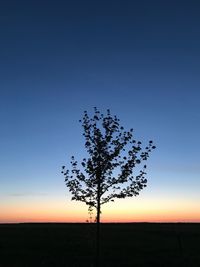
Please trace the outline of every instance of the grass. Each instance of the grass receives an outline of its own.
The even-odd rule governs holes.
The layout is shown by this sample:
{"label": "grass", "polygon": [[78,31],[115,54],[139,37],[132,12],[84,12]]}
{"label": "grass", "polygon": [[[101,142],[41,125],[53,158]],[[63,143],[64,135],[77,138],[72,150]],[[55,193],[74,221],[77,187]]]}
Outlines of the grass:
{"label": "grass", "polygon": [[[125,267],[154,267],[174,267],[181,266],[196,267],[200,266],[200,256],[199,252],[200,242],[200,224],[184,223],[171,224],[169,223],[131,223],[129,224],[101,224],[101,266],[108,267],[116,267],[120,266]],[[95,244],[94,240],[95,234],[95,224],[2,224],[0,227],[0,267],[58,267],[86,267],[92,267],[94,262]]]}

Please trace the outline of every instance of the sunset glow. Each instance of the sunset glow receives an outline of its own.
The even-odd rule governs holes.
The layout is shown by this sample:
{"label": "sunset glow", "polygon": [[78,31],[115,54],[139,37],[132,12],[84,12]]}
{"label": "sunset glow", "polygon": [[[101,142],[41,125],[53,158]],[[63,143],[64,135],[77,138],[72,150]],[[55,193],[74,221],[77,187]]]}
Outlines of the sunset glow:
{"label": "sunset glow", "polygon": [[[198,207],[198,203],[195,203],[186,201],[176,202],[174,205],[172,201],[163,200],[158,203],[156,199],[144,199],[140,200],[138,199],[119,201],[115,203],[103,206],[102,213],[102,222],[200,222],[200,212]],[[53,202],[49,200],[44,203],[38,203],[40,204],[33,203],[10,205],[8,209],[7,205],[1,210],[0,219],[0,223],[10,222],[8,223],[29,222],[86,222],[89,218],[87,211],[87,206],[81,203],[69,201],[67,204],[63,198],[63,202]],[[92,217],[94,221],[94,217],[95,211]]]}

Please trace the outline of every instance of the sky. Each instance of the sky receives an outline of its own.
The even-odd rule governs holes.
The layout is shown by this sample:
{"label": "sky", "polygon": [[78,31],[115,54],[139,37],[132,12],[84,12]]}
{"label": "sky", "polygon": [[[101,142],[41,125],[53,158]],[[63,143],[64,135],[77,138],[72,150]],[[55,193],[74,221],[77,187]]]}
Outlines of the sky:
{"label": "sky", "polygon": [[71,201],[71,196],[64,184],[64,178],[60,173],[62,164],[70,167],[70,158],[73,154],[78,160],[86,156],[81,126],[79,122],[85,109],[92,115],[94,105],[104,114],[109,107],[112,114],[117,116],[126,129],[134,128],[135,138],[147,144],[149,140],[153,140],[157,148],[151,155],[147,163],[148,185],[137,197],[119,200],[102,207],[102,222],[109,222],[200,222],[200,156],[199,152],[200,144],[200,81],[199,77],[200,67],[200,3],[196,1],[111,1],[80,1],[2,1],[0,6],[0,152],[0,223],[27,222],[84,222],[88,219],[87,206],[83,203]]}

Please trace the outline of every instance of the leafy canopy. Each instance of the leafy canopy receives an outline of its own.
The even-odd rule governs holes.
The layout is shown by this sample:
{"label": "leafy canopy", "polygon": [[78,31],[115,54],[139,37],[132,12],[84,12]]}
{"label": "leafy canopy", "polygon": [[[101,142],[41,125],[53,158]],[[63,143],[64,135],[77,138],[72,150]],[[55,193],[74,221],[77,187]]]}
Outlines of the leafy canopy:
{"label": "leafy canopy", "polygon": [[[72,195],[72,200],[81,201],[89,205],[89,209],[96,208],[100,205],[113,201],[117,198],[121,198],[137,196],[141,190],[147,185],[146,172],[146,165],[141,163],[147,160],[149,154],[155,147],[153,141],[149,141],[148,145],[142,150],[140,141],[136,141],[133,137],[133,128],[126,132],[120,124],[120,120],[115,116],[111,116],[110,110],[107,110],[106,115],[100,113],[98,109],[95,107],[93,116],[89,117],[86,110],[81,121],[83,129],[83,135],[85,139],[85,147],[89,155],[88,159],[84,158],[81,163],[82,169],[78,169],[78,164],[73,155],[71,159],[71,170],[66,169],[66,167],[62,165],[62,172],[65,177],[65,183]],[[133,168],[138,169],[137,166],[142,164],[142,168],[138,172],[136,176],[133,172]]]}

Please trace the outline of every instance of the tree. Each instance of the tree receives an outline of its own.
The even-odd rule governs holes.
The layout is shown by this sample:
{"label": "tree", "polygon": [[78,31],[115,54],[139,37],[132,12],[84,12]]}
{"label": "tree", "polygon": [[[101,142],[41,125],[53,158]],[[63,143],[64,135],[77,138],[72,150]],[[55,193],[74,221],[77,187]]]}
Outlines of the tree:
{"label": "tree", "polygon": [[116,116],[112,116],[109,109],[105,115],[100,113],[96,106],[94,109],[94,115],[90,118],[86,110],[84,113],[83,119],[79,121],[82,123],[83,131],[83,135],[85,139],[85,147],[89,155],[88,159],[84,158],[81,163],[82,169],[78,169],[78,163],[72,155],[71,164],[72,168],[70,172],[65,166],[62,166],[62,172],[65,178],[65,183],[72,195],[72,200],[81,201],[87,204],[90,212],[94,208],[96,211],[97,235],[97,264],[98,266],[99,243],[99,237],[101,206],[118,198],[123,198],[137,196],[142,189],[146,187],[147,181],[145,177],[146,173],[146,165],[144,164],[142,169],[138,170],[137,176],[133,174],[133,169],[138,169],[138,166],[148,159],[150,153],[155,147],[153,141],[149,141],[148,145],[143,151],[141,147],[142,143],[133,139],[133,129],[125,132],[124,127],[120,126],[120,121]]}

